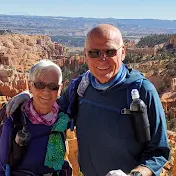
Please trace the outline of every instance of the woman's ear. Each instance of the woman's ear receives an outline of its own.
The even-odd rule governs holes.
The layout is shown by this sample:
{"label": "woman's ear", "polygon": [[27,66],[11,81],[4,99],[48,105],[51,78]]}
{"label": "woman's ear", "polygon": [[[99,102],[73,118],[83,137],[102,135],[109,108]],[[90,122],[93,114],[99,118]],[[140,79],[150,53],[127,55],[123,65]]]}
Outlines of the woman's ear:
{"label": "woman's ear", "polygon": [[28,88],[30,93],[32,93],[31,88],[32,84],[31,86],[31,81],[28,81]]}
{"label": "woman's ear", "polygon": [[60,96],[63,86],[62,82],[59,86],[58,92],[58,96]]}

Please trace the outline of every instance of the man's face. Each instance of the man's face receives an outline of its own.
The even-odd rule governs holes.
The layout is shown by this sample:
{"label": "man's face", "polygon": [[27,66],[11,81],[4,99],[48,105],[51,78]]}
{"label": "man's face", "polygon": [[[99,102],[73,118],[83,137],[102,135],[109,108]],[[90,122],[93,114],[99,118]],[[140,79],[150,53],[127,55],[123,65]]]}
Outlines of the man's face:
{"label": "man's face", "polygon": [[[84,51],[87,63],[90,71],[96,78],[101,84],[111,81],[118,72],[122,64],[122,62],[125,56],[125,49],[123,44],[120,45],[121,42],[118,41],[121,39],[117,40],[117,36],[112,32],[108,35],[101,35],[103,34],[91,35],[92,36],[88,37],[86,47]],[[99,57],[97,58],[91,58],[89,52],[90,54],[90,50],[101,50],[101,53]],[[106,56],[106,53],[103,51],[108,49],[113,49],[117,50],[116,55],[111,57]]]}

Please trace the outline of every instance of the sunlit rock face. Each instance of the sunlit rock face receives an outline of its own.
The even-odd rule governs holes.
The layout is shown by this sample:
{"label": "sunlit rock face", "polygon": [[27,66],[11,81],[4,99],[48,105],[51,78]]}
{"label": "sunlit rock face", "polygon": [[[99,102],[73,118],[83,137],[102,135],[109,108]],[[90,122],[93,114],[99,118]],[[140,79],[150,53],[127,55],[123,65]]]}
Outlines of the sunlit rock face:
{"label": "sunlit rock face", "polygon": [[11,97],[26,89],[27,89],[27,78],[28,72],[31,66],[42,59],[49,59],[57,64],[62,67],[63,66],[67,67],[71,69],[77,67],[81,64],[85,63],[84,57],[79,55],[71,56],[67,56],[68,48],[56,42],[52,42],[50,36],[31,36],[15,34],[7,34],[5,35],[0,35],[0,95]]}
{"label": "sunlit rock face", "polygon": [[176,48],[176,33],[174,36],[173,34],[170,40],[170,45],[171,43],[173,47]]}
{"label": "sunlit rock face", "polygon": [[54,43],[52,42],[50,37],[48,36],[32,36],[13,34],[8,34],[6,35],[0,35],[0,64],[1,64],[5,66],[10,66],[10,67],[20,71],[28,71],[33,64],[41,59],[41,58],[50,59],[54,56],[58,56],[62,55],[66,52],[66,48],[58,43]]}

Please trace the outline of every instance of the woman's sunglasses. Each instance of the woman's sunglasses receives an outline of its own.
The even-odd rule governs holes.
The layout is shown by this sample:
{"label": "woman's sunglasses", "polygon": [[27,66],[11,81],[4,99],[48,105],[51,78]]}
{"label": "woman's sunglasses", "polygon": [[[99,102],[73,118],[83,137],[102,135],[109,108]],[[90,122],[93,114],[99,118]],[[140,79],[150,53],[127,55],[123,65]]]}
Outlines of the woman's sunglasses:
{"label": "woman's sunglasses", "polygon": [[48,87],[50,90],[54,91],[57,91],[59,89],[59,85],[58,85],[54,83],[45,84],[44,82],[33,82],[33,84],[36,89],[41,89],[39,90],[46,88],[44,87]]}

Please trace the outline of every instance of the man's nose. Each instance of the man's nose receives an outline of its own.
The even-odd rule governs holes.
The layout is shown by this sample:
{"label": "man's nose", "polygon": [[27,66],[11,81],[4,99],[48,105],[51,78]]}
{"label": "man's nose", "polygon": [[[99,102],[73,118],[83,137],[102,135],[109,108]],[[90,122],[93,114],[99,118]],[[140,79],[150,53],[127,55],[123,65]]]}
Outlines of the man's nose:
{"label": "man's nose", "polygon": [[99,55],[100,60],[105,60],[106,59],[106,55],[104,51],[100,51],[100,57]]}

